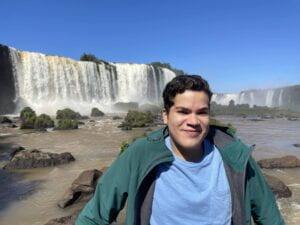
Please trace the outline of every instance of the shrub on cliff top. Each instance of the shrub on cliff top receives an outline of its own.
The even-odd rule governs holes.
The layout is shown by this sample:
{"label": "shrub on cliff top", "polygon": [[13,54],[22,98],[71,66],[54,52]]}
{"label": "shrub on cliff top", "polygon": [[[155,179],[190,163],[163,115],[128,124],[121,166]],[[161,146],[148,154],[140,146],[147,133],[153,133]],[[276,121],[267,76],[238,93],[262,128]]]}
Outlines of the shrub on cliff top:
{"label": "shrub on cliff top", "polygon": [[36,118],[36,113],[30,107],[26,107],[20,112],[21,124],[20,128],[23,129],[33,129],[34,127],[35,122]]}
{"label": "shrub on cliff top", "polygon": [[56,119],[68,119],[73,120],[78,119],[82,119],[82,117],[79,113],[74,111],[69,108],[66,108],[62,110],[58,110],[56,113]]}

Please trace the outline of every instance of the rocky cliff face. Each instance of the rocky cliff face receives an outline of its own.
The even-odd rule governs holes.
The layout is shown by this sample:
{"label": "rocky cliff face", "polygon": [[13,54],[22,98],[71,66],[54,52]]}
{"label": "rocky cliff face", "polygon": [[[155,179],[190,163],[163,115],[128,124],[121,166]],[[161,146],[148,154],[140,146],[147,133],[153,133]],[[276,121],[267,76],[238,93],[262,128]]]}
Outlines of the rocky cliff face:
{"label": "rocky cliff face", "polygon": [[10,55],[10,49],[6,46],[4,46],[0,44],[0,114],[4,114],[13,112],[15,108],[15,102],[14,104],[15,96],[15,83],[13,73],[13,69],[11,60]]}

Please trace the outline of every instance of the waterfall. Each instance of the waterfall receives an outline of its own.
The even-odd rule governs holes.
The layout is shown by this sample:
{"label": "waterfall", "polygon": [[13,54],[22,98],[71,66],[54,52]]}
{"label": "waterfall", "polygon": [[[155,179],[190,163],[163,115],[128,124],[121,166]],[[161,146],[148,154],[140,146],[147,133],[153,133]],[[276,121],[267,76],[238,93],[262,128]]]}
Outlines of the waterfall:
{"label": "waterfall", "polygon": [[166,83],[176,76],[172,71],[164,68],[155,68],[151,65],[141,64],[115,63],[96,63],[92,62],[78,61],[68,58],[23,51],[18,51],[12,48],[9,48],[12,64],[15,83],[16,97],[15,101],[18,103],[19,110],[26,105],[31,107],[39,113],[45,112],[51,114],[55,114],[56,110],[68,107],[85,114],[89,114],[92,107],[97,107],[105,111],[109,111],[110,106],[117,102],[132,102],[158,104],[161,100],[161,93]]}
{"label": "waterfall", "polygon": [[224,105],[229,105],[230,101],[233,100],[236,105],[238,102],[238,95],[236,94],[213,94],[212,99],[212,101],[214,101],[219,104]]}
{"label": "waterfall", "polygon": [[269,107],[272,107],[273,105],[273,100],[274,90],[268,90],[266,96],[265,105]]}
{"label": "waterfall", "polygon": [[293,85],[295,86],[280,87],[282,88],[267,89],[249,90],[243,91],[237,94],[214,94],[211,101],[215,101],[218,104],[224,105],[228,105],[230,100],[229,99],[235,100],[235,96],[237,96],[235,103],[238,104],[249,104],[250,107],[253,107],[254,105],[258,106],[279,107],[296,111],[300,111],[300,85]]}
{"label": "waterfall", "polygon": [[279,108],[281,106],[283,106],[282,96],[283,94],[283,89],[280,89],[279,97],[278,104]]}

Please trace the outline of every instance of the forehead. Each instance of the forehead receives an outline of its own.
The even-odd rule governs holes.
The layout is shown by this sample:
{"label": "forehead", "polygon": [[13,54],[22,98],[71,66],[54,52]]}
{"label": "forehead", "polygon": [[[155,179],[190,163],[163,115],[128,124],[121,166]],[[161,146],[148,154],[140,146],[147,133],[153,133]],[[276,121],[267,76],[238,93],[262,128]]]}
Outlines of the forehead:
{"label": "forehead", "polygon": [[173,100],[174,104],[173,106],[178,107],[207,107],[209,104],[209,98],[207,94],[203,91],[198,91],[186,90],[186,91],[180,94],[177,94]]}

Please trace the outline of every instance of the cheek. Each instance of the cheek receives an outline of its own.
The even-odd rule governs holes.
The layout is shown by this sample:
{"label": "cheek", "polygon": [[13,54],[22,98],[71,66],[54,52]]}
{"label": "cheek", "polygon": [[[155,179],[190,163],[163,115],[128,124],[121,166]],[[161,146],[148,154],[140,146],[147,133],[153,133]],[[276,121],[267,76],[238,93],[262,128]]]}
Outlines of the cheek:
{"label": "cheek", "polygon": [[210,118],[204,118],[202,121],[202,125],[205,127],[209,127],[210,122]]}

